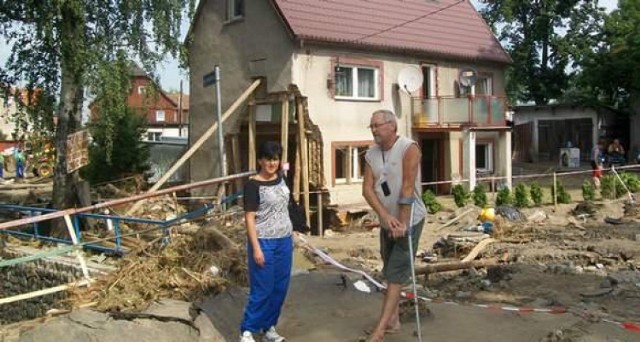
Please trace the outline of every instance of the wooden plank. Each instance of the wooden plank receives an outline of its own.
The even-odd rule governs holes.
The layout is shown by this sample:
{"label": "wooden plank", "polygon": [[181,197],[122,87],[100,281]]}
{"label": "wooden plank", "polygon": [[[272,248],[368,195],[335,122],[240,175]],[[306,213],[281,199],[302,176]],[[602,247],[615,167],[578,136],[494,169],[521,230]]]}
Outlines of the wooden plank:
{"label": "wooden plank", "polygon": [[306,221],[307,225],[310,225],[310,204],[309,181],[308,148],[306,136],[305,123],[304,102],[303,98],[299,98],[297,111],[298,115],[298,127],[300,138],[301,171],[302,173],[301,182],[303,187],[304,209],[305,207]]}
{"label": "wooden plank", "polygon": [[483,240],[475,246],[467,256],[463,259],[462,258],[462,262],[466,262],[474,260],[480,253],[481,252],[490,244],[497,241],[497,240],[490,238]]}
{"label": "wooden plank", "polygon": [[296,152],[295,162],[294,179],[293,184],[294,200],[299,203],[300,191],[301,171],[300,154],[301,156],[300,149],[301,151],[299,132],[298,132]]}
{"label": "wooden plank", "polygon": [[[233,173],[241,173],[241,164],[239,135],[235,134],[231,136],[232,157],[232,161]],[[242,187],[242,180],[238,179],[235,182],[235,191],[237,192],[241,191]]]}
{"label": "wooden plank", "polygon": [[248,162],[250,170],[256,170],[257,157],[256,156],[256,105],[252,103],[249,107],[248,136]]}
{"label": "wooden plank", "polygon": [[[185,162],[218,130],[218,122],[216,121],[185,153],[147,192],[152,192],[158,190]],[[222,123],[227,120],[255,90],[260,85],[261,80],[257,79],[247,88],[225,112],[222,117]],[[139,201],[134,204],[125,214],[124,216],[129,216],[139,208],[143,203],[143,201]]]}
{"label": "wooden plank", "polygon": [[283,149],[282,158],[282,163],[288,163],[288,138],[289,132],[288,134],[289,122],[289,105],[288,94],[284,93],[282,96],[282,105],[281,128],[281,144]]}

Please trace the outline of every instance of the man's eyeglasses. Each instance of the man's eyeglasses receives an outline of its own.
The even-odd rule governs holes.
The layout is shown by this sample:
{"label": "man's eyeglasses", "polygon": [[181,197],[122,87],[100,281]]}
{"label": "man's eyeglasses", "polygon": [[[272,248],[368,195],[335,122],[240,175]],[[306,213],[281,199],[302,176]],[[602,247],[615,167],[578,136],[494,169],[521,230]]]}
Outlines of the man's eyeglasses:
{"label": "man's eyeglasses", "polygon": [[369,129],[377,129],[386,124],[390,123],[390,121],[385,121],[387,122],[379,123],[373,123],[366,127]]}

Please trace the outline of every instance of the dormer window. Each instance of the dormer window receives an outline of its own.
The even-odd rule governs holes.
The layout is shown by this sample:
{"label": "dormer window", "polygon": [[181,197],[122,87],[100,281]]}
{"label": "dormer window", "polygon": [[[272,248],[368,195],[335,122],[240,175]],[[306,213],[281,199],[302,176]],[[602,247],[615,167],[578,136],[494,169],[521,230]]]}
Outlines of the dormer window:
{"label": "dormer window", "polygon": [[244,9],[244,0],[227,0],[227,21],[230,21],[244,17],[245,12]]}

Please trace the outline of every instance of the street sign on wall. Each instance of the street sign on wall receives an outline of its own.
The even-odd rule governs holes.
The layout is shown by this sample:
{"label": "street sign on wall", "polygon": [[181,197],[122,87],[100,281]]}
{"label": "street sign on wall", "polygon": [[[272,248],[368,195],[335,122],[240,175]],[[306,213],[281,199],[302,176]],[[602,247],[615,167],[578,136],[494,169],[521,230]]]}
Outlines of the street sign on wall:
{"label": "street sign on wall", "polygon": [[88,130],[82,130],[69,135],[68,135],[67,139],[66,150],[66,165],[67,173],[73,172],[88,164],[89,160],[88,155]]}

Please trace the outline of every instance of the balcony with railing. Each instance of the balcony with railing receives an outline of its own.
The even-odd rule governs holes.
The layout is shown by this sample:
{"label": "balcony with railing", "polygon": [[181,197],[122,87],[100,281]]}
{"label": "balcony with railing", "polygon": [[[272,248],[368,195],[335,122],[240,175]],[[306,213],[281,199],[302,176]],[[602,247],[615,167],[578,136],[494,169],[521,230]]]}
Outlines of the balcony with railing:
{"label": "balcony with railing", "polygon": [[507,105],[506,98],[493,96],[483,96],[452,97],[412,98],[413,128],[456,128],[464,126],[481,127],[502,127],[506,126],[506,117]]}

